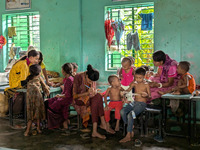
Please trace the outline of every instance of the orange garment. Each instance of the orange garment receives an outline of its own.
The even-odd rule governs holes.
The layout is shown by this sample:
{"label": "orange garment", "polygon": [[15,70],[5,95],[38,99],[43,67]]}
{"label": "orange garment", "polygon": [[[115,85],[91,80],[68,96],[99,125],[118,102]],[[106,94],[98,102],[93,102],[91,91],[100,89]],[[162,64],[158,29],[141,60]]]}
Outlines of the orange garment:
{"label": "orange garment", "polygon": [[194,77],[189,73],[188,72],[186,73],[182,76],[182,78],[187,75],[189,75],[191,78],[189,81],[188,89],[190,93],[193,93],[196,89],[196,85]]}

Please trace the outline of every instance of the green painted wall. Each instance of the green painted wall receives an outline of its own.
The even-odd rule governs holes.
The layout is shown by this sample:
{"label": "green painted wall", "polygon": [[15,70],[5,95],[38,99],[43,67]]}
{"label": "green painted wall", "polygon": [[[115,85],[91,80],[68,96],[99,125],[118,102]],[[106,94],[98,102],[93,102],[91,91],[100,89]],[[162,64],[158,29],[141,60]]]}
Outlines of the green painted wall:
{"label": "green painted wall", "polygon": [[[200,67],[198,67],[199,59],[199,50],[200,44],[199,40],[200,30],[199,26],[200,22],[200,16],[199,18],[200,8],[199,10],[200,0],[133,0],[129,2],[112,2],[112,0],[32,0],[32,4],[31,9],[20,11],[5,11],[5,1],[0,1],[0,20],[2,20],[2,14],[23,12],[28,11],[39,11],[41,18],[41,50],[45,57],[45,62],[48,70],[60,71],[61,65],[66,62],[77,62],[79,65],[79,71],[86,70],[87,64],[91,64],[100,71],[100,82],[106,83],[108,75],[116,72],[105,71],[105,45],[104,22],[104,7],[112,5],[127,4],[149,2],[154,2],[155,10],[155,50],[161,49],[170,55],[170,56],[178,61],[185,60],[192,62],[192,67],[190,72],[195,76],[197,83],[200,83]],[[0,71],[3,71],[3,66],[5,62],[3,60],[3,51],[0,49]],[[2,28],[2,23],[0,23],[0,28]],[[200,116],[200,111],[198,111],[198,116]],[[2,34],[2,30],[0,30],[0,34]],[[198,108],[200,108],[199,104]]]}
{"label": "green painted wall", "polygon": [[[56,71],[60,72],[61,68],[60,66],[65,62],[77,62],[79,65],[81,60],[80,53],[80,39],[81,41],[80,32],[81,27],[80,18],[80,1],[78,0],[32,0],[31,9],[14,11],[5,11],[5,1],[0,1],[0,15],[2,18],[2,14],[15,13],[39,11],[40,17],[41,45],[40,45],[42,53],[44,54],[44,61],[46,65],[47,69]],[[1,71],[3,71],[3,59],[2,55],[0,57],[1,65]],[[1,55],[3,50],[0,50]],[[2,26],[0,23],[0,29]],[[0,35],[2,32],[0,30]]]}

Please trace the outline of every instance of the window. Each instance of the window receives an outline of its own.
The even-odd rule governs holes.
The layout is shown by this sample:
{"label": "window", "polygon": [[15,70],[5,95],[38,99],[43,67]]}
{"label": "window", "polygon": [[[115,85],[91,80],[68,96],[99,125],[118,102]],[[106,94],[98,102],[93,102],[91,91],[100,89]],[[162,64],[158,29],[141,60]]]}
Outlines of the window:
{"label": "window", "polygon": [[[35,13],[36,12],[32,13],[14,14],[5,15],[4,17],[6,18],[6,30],[5,30],[7,34],[6,33],[7,45],[7,51],[9,55],[10,48],[13,42],[15,45],[15,47],[19,47],[21,51],[27,51],[29,45],[33,45],[38,49],[40,49],[40,18],[39,13]],[[8,34],[8,31],[10,27],[14,27],[16,30],[16,35],[15,33],[12,37],[12,34]],[[7,57],[9,57],[8,54]]]}
{"label": "window", "polygon": [[[154,10],[154,6],[152,2],[147,4],[130,5],[124,6],[116,6],[106,7],[105,10],[106,11],[105,15],[105,19],[107,19],[109,14],[109,19],[113,20],[114,21],[118,21],[122,20],[124,24],[124,31],[122,35],[120,40],[119,47],[117,45],[116,38],[114,35],[112,42],[111,47],[106,46],[106,66],[107,70],[115,70],[119,67],[121,67],[121,60],[123,57],[132,56],[135,58],[135,66],[138,67],[142,65],[146,65],[153,66],[152,55],[154,51],[154,19],[152,18],[152,29],[146,30],[142,30],[141,27],[142,23],[142,19],[141,14],[152,14],[153,17]],[[135,50],[132,46],[131,50],[127,50],[127,36],[130,32],[134,33],[137,32],[138,34],[140,45],[140,50]]]}

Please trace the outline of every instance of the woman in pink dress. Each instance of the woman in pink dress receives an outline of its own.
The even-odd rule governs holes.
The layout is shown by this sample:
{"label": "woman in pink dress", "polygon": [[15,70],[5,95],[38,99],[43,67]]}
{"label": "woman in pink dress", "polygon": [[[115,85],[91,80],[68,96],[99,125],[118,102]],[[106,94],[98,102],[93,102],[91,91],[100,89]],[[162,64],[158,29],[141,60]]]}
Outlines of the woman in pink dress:
{"label": "woman in pink dress", "polygon": [[158,67],[157,73],[149,80],[153,81],[150,83],[151,97],[150,102],[155,99],[160,98],[161,96],[159,93],[159,91],[163,91],[163,92],[168,90],[171,89],[177,85],[178,81],[178,75],[176,69],[177,69],[177,65],[178,63],[174,60],[172,59],[166,54],[162,51],[160,50],[153,52],[153,60],[154,66]]}

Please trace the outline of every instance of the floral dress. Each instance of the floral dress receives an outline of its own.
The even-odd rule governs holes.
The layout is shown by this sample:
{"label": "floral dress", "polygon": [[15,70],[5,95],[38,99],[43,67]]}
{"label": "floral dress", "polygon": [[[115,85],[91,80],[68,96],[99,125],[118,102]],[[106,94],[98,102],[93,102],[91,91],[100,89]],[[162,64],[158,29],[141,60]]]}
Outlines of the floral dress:
{"label": "floral dress", "polygon": [[47,90],[47,88],[44,82],[38,77],[39,78],[35,78],[29,81],[27,85],[27,94],[26,98],[27,112],[27,121],[32,120],[44,120],[45,118],[45,110],[43,98],[42,94],[41,85],[43,90]]}

